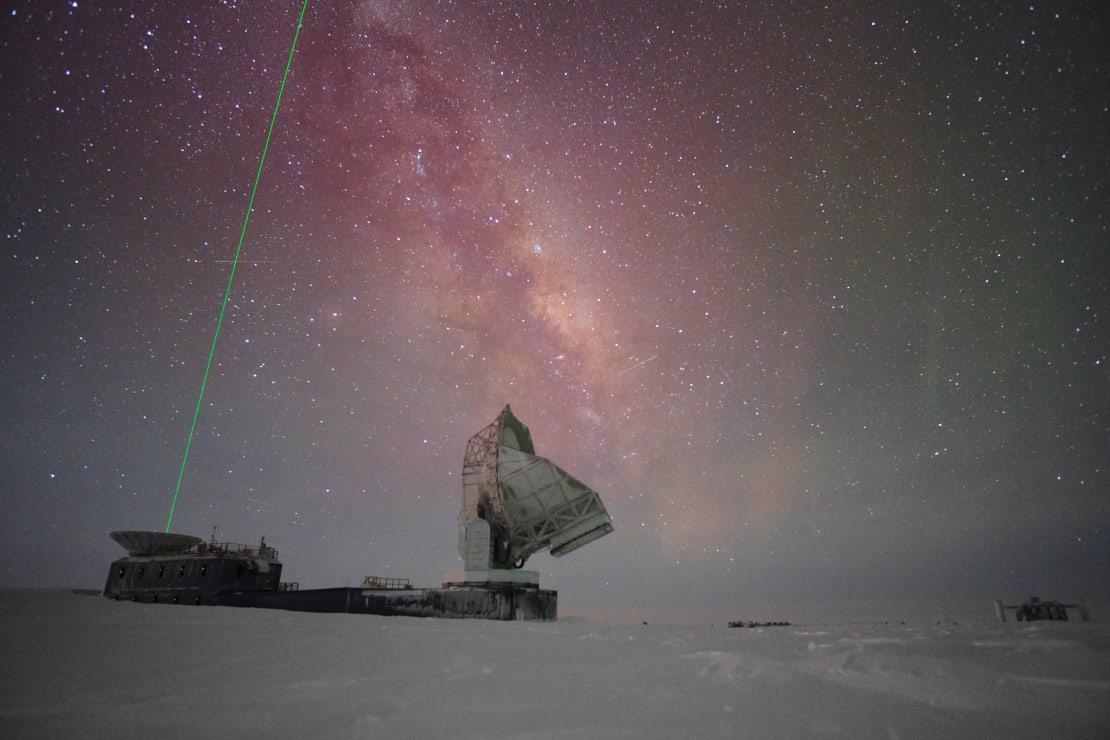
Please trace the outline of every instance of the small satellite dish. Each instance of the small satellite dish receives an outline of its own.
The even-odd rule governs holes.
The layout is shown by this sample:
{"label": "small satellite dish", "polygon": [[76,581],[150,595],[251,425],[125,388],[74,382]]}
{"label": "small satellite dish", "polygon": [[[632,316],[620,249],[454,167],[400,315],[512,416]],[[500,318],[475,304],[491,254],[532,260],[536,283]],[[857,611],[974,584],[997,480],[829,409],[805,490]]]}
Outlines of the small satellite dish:
{"label": "small satellite dish", "polygon": [[[514,417],[508,404],[492,423],[471,437],[467,445],[463,469],[463,502],[459,517],[459,553],[467,562],[466,569],[493,568],[497,569],[522,568],[529,555],[546,548],[557,558],[613,531],[611,520],[598,494],[547,459],[536,455],[528,428]],[[488,524],[488,548],[479,543],[467,543],[467,537],[484,537],[485,528],[472,525],[476,519]],[[474,562],[476,556],[484,559],[488,551],[488,564]]]}
{"label": "small satellite dish", "polygon": [[171,555],[184,553],[202,541],[199,537],[187,535],[150,531],[115,531],[110,533],[111,538],[124,548],[131,556],[148,555]]}

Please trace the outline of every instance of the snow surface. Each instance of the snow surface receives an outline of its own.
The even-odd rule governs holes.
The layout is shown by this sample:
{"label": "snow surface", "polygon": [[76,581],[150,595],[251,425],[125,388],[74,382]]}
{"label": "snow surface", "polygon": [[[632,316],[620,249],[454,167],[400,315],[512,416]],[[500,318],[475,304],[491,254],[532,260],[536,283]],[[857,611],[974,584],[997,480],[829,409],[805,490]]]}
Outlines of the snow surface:
{"label": "snow surface", "polygon": [[514,623],[315,614],[249,609],[137,604],[60,591],[0,590],[0,654],[3,658],[0,737],[176,737],[497,738],[1011,738],[1054,737],[1072,739],[1110,737],[1110,626],[1098,621],[1054,623],[997,623],[985,602],[981,621],[810,624],[752,629],[705,625],[616,623],[572,616],[553,623]]}

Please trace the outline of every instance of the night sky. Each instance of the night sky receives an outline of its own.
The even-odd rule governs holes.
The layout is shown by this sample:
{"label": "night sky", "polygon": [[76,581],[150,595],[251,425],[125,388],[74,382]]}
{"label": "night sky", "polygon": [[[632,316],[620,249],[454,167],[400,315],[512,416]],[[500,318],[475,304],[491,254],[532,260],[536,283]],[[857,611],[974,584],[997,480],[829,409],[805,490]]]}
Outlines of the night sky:
{"label": "night sky", "polygon": [[[1110,25],[1100,4],[725,2],[310,1],[260,180],[180,490],[172,531],[252,544],[264,535],[302,588],[358,584],[371,573],[433,586],[461,563],[455,549],[464,444],[507,404],[531,430],[537,451],[596,489],[612,515],[615,532],[557,561],[543,552],[528,561],[564,604],[615,607],[941,598],[1110,600],[1110,43]],[[302,4],[298,2],[108,3],[81,1],[7,3],[0,41],[3,195],[0,276],[0,586],[100,586],[119,549],[109,530],[165,528],[218,317]]]}

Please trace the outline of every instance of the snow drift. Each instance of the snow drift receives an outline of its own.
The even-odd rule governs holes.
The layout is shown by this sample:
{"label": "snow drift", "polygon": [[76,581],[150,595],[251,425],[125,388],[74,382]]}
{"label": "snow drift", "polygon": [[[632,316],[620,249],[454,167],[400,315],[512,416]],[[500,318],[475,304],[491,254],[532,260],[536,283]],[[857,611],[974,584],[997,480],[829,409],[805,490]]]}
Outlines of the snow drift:
{"label": "snow drift", "polygon": [[64,591],[0,591],[0,655],[4,655],[4,690],[0,694],[0,737],[298,737],[523,738],[904,738],[1062,737],[1070,740],[1110,736],[1110,629],[1096,620],[1090,623],[932,623],[812,624],[762,628],[604,623],[576,617],[553,623],[514,623],[297,613],[267,610],[134,604]]}

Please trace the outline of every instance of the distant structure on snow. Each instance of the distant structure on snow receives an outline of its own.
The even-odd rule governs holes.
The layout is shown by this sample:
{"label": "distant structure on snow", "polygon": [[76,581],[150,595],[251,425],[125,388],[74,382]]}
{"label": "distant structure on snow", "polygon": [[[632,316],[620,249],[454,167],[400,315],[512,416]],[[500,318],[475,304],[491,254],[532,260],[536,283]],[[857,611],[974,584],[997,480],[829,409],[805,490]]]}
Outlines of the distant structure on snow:
{"label": "distant structure on snow", "polygon": [[1000,600],[994,601],[996,616],[1000,622],[1007,622],[1006,610],[1011,610],[1015,612],[1016,621],[1038,621],[1042,620],[1065,621],[1069,619],[1068,609],[1077,610],[1081,621],[1090,621],[1089,613],[1085,604],[1082,600],[1072,604],[1068,604],[1051,600],[1042,601],[1039,597],[1034,596],[1019,605],[1006,605]]}

